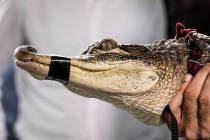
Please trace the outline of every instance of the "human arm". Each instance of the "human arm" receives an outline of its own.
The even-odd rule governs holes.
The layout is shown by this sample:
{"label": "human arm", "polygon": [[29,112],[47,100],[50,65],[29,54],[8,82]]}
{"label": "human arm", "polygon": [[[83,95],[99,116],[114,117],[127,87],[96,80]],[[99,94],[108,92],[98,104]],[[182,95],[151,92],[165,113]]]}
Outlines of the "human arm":
{"label": "human arm", "polygon": [[[7,65],[11,65],[12,64],[13,52],[15,48],[19,45],[22,39],[21,30],[21,20],[18,2],[18,0],[3,0],[1,1],[0,2],[0,82],[1,83],[3,82],[1,78],[2,73],[6,68]],[[5,138],[6,137],[5,130],[5,119],[3,111],[2,104],[1,100],[2,100],[1,84],[0,83],[0,137],[1,140]]]}

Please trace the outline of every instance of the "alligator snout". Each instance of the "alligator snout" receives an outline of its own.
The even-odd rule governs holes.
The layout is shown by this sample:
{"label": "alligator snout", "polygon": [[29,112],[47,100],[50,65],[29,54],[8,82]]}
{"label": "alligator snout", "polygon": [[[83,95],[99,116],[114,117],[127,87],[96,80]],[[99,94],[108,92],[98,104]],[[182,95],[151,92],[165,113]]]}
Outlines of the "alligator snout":
{"label": "alligator snout", "polygon": [[37,50],[35,48],[30,45],[23,45],[25,46],[21,46],[17,48],[16,49],[14,53],[14,54],[16,58],[17,59],[22,61],[26,61],[31,59],[31,57],[35,54],[37,54]]}
{"label": "alligator snout", "polygon": [[45,79],[47,76],[49,71],[51,60],[51,56],[47,55],[44,55],[38,54],[36,49],[31,45],[23,45],[25,46],[20,46],[17,48],[16,48],[14,52],[15,60],[16,65],[23,69],[27,71],[34,77],[37,79]]}

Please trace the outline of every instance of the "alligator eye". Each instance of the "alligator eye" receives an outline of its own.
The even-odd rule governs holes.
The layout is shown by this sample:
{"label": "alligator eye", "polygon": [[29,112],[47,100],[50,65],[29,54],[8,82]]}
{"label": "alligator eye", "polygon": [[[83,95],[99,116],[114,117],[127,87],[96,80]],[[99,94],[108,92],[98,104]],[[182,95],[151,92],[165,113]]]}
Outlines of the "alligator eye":
{"label": "alligator eye", "polygon": [[[96,42],[90,46],[89,46],[87,50],[82,53],[82,55],[97,54],[103,53],[107,53],[107,51],[114,50],[115,48],[119,48],[119,46],[117,42],[115,40],[111,39],[107,38],[109,39],[105,39],[100,42]],[[116,51],[115,52],[116,54]]]}
{"label": "alligator eye", "polygon": [[116,41],[115,41],[111,39],[106,39],[104,40],[103,40],[100,46],[100,50],[101,48],[104,52],[105,51],[111,50],[117,47],[117,45]]}

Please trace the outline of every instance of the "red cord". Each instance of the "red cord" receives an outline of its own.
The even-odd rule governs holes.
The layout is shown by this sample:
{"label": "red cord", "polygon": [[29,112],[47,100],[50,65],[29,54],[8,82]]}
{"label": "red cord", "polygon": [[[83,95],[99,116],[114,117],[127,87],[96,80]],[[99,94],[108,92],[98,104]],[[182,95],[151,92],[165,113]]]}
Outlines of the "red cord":
{"label": "red cord", "polygon": [[196,29],[185,29],[185,27],[182,23],[178,22],[176,24],[176,34],[175,38],[178,39],[181,37],[185,37],[191,32],[196,32]]}

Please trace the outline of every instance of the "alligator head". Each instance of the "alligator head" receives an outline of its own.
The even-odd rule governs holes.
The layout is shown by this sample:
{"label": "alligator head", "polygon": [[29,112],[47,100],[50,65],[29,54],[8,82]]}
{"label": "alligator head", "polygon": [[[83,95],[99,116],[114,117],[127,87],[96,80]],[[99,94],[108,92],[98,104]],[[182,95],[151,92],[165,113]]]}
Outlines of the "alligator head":
{"label": "alligator head", "polygon": [[[131,113],[139,120],[147,124],[156,125],[160,124],[162,120],[161,118],[162,112],[166,106],[174,96],[182,82],[187,70],[187,61],[189,54],[188,41],[183,37],[180,38],[158,41],[151,44],[143,45],[130,45],[118,44],[115,40],[107,39],[97,42],[87,48],[88,49],[78,57],[67,57],[38,54],[36,50],[31,46],[23,46],[19,47],[15,50],[16,64],[21,68],[29,72],[34,77],[38,79],[55,80],[60,82],[70,90],[79,95],[92,98],[96,98],[111,103],[116,106]],[[193,33],[190,39],[203,49],[206,53],[202,53],[202,63],[204,64],[209,61],[208,53],[209,55],[209,37],[198,33]]]}

